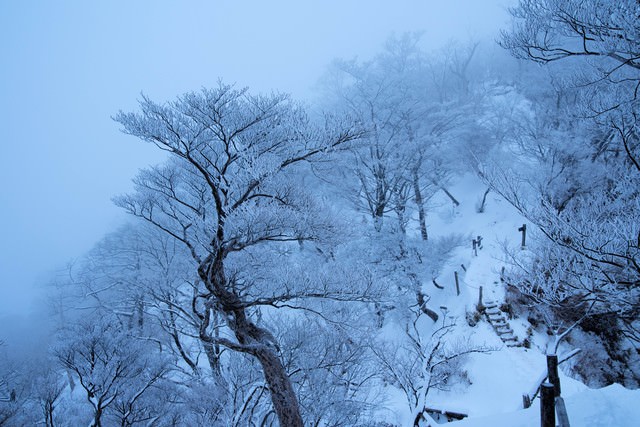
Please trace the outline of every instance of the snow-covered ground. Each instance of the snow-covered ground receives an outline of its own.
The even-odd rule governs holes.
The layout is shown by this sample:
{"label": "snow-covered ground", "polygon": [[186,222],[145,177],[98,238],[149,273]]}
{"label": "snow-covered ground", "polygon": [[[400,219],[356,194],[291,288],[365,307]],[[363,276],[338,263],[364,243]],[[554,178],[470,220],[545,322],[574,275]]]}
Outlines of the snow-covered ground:
{"label": "snow-covered ground", "polygon": [[[640,391],[626,389],[620,385],[615,384],[601,389],[588,389],[578,393],[563,392],[566,407],[571,427],[604,427],[608,426],[625,427],[634,427],[640,425]],[[451,423],[451,427],[536,427],[540,425],[539,417],[540,409],[537,401],[531,408],[512,412],[481,417],[475,417]]]}
{"label": "snow-covered ground", "polygon": [[[537,380],[546,369],[545,349],[548,336],[533,334],[531,348],[508,347],[504,344],[484,317],[476,326],[470,328],[465,319],[465,313],[474,311],[478,300],[479,286],[483,287],[484,301],[493,300],[499,304],[504,301],[504,286],[500,280],[500,271],[503,264],[504,244],[519,248],[521,235],[518,229],[526,221],[501,197],[493,193],[488,194],[485,212],[479,214],[476,208],[486,188],[475,176],[467,176],[450,190],[461,203],[455,208],[446,196],[440,195],[434,198],[428,223],[430,235],[436,237],[455,232],[468,236],[469,244],[458,250],[450,263],[437,279],[444,290],[435,289],[425,277],[424,286],[432,298],[430,305],[434,307],[447,307],[447,315],[456,322],[456,335],[470,338],[475,345],[496,349],[488,354],[471,354],[465,365],[471,385],[466,388],[454,388],[448,392],[432,390],[427,397],[427,407],[468,414],[469,418],[453,423],[457,427],[475,426],[510,427],[539,425],[539,408],[537,400],[530,409],[522,410],[522,396],[536,386]],[[599,390],[590,390],[583,384],[560,372],[562,392],[572,426],[640,426],[640,391],[632,391],[616,385]],[[509,322],[519,341],[527,337],[527,320],[514,319]],[[482,247],[475,256],[471,251],[471,237],[482,236]],[[401,414],[399,421],[404,425],[412,425],[411,414]],[[458,271],[460,282],[460,296],[455,291],[454,271]]]}

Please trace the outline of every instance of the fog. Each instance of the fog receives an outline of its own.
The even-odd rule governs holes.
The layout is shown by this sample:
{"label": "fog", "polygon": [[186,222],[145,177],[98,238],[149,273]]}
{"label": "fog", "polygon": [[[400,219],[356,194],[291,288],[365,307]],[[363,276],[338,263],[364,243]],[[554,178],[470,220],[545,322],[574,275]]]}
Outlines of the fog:
{"label": "fog", "polygon": [[[1,120],[0,195],[0,425],[282,425],[415,426],[466,418],[477,426],[492,418],[499,426],[565,412],[572,422],[606,424],[614,412],[626,427],[640,416],[629,393],[613,408],[587,402],[621,396],[622,387],[640,390],[640,207],[639,46],[636,0],[609,2],[573,0],[345,1],[177,1],[35,2],[0,2]],[[555,399],[534,399],[556,391],[568,404],[554,409]],[[581,399],[598,387],[597,398]]]}
{"label": "fog", "polygon": [[53,272],[64,270],[64,265],[80,255],[126,216],[110,202],[113,196],[127,191],[137,168],[162,160],[159,151],[121,134],[111,118],[118,110],[134,110],[141,91],[157,100],[165,100],[183,92],[215,85],[218,80],[250,87],[253,92],[277,90],[291,93],[298,98],[313,99],[315,84],[333,58],[370,57],[393,32],[424,31],[423,43],[432,50],[451,40],[490,39],[507,21],[506,0],[400,1],[335,1],[310,2],[292,1],[253,2],[195,1],[153,1],[74,2],[3,2],[0,6],[0,59],[2,71],[0,105],[2,132],[0,163],[2,244],[0,248],[0,315],[27,313]]}

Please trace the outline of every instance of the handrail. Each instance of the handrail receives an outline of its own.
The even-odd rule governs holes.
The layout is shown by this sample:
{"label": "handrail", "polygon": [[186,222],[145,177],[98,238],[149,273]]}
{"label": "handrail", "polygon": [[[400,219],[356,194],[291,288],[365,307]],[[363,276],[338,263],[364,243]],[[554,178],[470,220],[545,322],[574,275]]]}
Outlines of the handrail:
{"label": "handrail", "polygon": [[[535,383],[533,388],[527,393],[523,395],[523,408],[525,409],[529,407],[531,403],[536,398],[540,388],[540,386],[548,377],[548,373],[546,369],[540,376]],[[558,366],[576,355],[581,352],[581,349],[577,348],[567,353],[566,353],[558,358]]]}

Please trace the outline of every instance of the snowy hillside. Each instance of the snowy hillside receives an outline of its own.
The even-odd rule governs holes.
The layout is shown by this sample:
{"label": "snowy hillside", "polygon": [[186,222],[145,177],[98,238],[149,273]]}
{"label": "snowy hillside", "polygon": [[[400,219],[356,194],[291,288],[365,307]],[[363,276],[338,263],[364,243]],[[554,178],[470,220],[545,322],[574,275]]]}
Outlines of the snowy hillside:
{"label": "snowy hillside", "polygon": [[[478,213],[476,207],[486,188],[476,176],[468,175],[462,179],[450,190],[461,203],[455,208],[446,196],[438,195],[433,203],[433,213],[430,219],[431,233],[436,236],[462,232],[465,236],[482,237],[482,249],[474,253],[470,238],[467,246],[458,250],[455,257],[436,281],[446,289],[439,290],[425,278],[423,287],[433,298],[433,307],[447,307],[447,315],[456,322],[455,337],[468,337],[476,345],[489,347],[494,350],[486,354],[473,354],[468,357],[464,366],[470,382],[468,387],[455,386],[449,391],[433,391],[429,393],[425,407],[469,415],[467,419],[455,422],[451,425],[510,427],[539,425],[539,407],[536,401],[530,409],[522,410],[522,395],[534,389],[541,374],[546,372],[545,348],[551,337],[526,330],[530,326],[525,319],[514,318],[507,320],[519,344],[527,337],[532,343],[529,349],[521,345],[509,347],[502,341],[485,316],[472,328],[465,319],[465,314],[475,311],[479,295],[479,288],[483,286],[483,302],[493,300],[499,305],[504,302],[505,285],[500,281],[500,271],[504,264],[504,245],[519,247],[521,235],[518,229],[525,221],[509,204],[496,194],[489,193],[485,212]],[[561,370],[562,395],[566,400],[567,409],[572,426],[636,425],[634,420],[640,419],[640,408],[633,402],[640,397],[640,392],[628,390],[616,385],[600,390],[590,390],[583,384],[565,375]],[[416,414],[403,413],[398,420],[403,426],[411,426]],[[454,271],[459,273],[460,295],[456,295]],[[568,347],[562,347],[561,353],[572,349]]]}

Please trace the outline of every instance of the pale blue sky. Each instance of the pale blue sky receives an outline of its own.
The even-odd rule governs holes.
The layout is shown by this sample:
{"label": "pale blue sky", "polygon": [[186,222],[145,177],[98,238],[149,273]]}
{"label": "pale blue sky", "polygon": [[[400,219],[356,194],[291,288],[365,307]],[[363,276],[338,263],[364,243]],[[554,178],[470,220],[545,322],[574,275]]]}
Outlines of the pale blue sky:
{"label": "pale blue sky", "polygon": [[141,90],[156,100],[169,99],[185,91],[214,85],[219,78],[259,91],[280,90],[305,98],[330,61],[335,57],[372,56],[392,32],[425,30],[424,40],[434,48],[454,37],[463,40],[488,36],[508,20],[503,6],[510,0],[431,0],[215,1],[161,1],[157,0],[53,1],[5,0],[0,2],[0,273],[0,316],[25,309],[50,271],[88,250],[103,234],[122,221],[123,214],[110,203],[111,196],[127,191],[137,169],[162,159],[156,150],[118,132],[118,126],[109,118],[120,109],[133,110]]}

